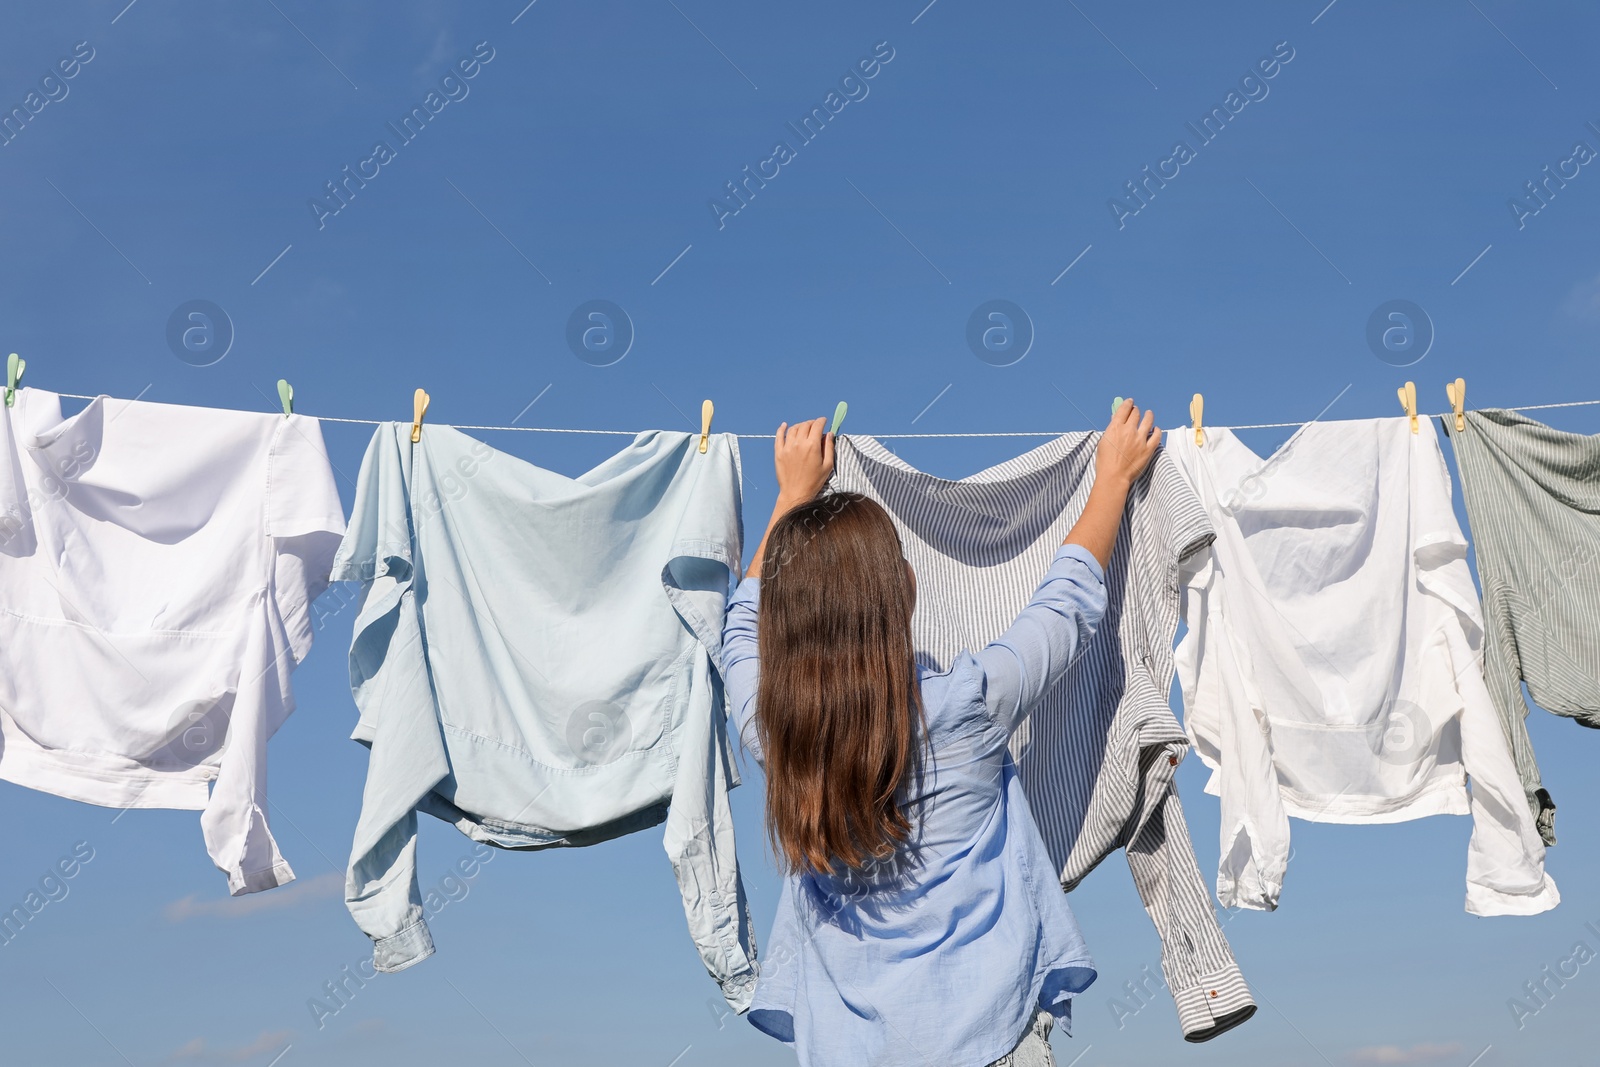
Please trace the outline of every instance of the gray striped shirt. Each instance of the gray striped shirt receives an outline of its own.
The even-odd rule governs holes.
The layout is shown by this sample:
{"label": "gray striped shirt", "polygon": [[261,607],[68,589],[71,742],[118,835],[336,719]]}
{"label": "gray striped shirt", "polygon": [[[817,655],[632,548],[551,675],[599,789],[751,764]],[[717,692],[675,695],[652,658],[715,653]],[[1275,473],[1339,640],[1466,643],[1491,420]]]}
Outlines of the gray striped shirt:
{"label": "gray striped shirt", "polygon": [[[1065,890],[1070,890],[1114,850],[1124,849],[1135,883],[1163,943],[1163,968],[1187,1040],[1204,1041],[1249,1018],[1256,1007],[1219,926],[1197,865],[1174,783],[1175,768],[1188,749],[1187,738],[1168,706],[1179,604],[1178,561],[1212,541],[1212,526],[1193,491],[1163,451],[1130,493],[1130,506],[1107,575],[1109,604],[1096,640],[1013,736],[1011,746],[1027,796]],[[942,480],[910,467],[872,437],[839,438],[832,488],[860,492],[880,502],[892,516],[919,584],[913,631],[920,657],[940,670],[961,650],[981,648],[1003,632],[1023,607],[1088,498],[1098,433],[1074,433],[1058,438],[1014,459],[962,480]]]}
{"label": "gray striped shirt", "polygon": [[1525,723],[1528,710],[1521,682],[1538,706],[1600,729],[1600,641],[1593,636],[1600,625],[1600,438],[1559,431],[1512,411],[1492,409],[1466,412],[1466,431],[1458,432],[1450,415],[1440,419],[1455,448],[1474,545],[1483,599],[1486,680],[1545,844],[1554,844],[1554,804],[1544,789]]}

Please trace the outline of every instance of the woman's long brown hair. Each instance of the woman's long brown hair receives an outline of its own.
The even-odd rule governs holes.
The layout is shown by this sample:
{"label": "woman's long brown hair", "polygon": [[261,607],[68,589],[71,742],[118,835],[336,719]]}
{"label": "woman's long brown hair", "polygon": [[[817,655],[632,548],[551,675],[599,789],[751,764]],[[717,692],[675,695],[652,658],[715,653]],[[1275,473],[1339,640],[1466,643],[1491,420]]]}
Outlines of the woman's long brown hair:
{"label": "woman's long brown hair", "polygon": [[903,807],[904,787],[919,772],[924,724],[911,635],[913,591],[895,526],[879,504],[857,493],[831,493],[790,510],[771,528],[763,561],[758,630],[761,667],[755,720],[766,764],[768,836],[786,869],[832,873],[887,858],[907,839],[912,827]]}

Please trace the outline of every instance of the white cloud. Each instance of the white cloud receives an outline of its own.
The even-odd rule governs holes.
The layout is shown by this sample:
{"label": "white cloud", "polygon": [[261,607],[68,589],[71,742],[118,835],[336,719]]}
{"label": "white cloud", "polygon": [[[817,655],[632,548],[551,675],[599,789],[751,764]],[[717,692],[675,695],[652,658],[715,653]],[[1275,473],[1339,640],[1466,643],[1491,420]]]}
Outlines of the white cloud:
{"label": "white cloud", "polygon": [[212,1046],[203,1038],[197,1036],[167,1056],[167,1063],[193,1063],[224,1064],[239,1063],[272,1052],[281,1052],[293,1036],[293,1032],[285,1030],[268,1032],[264,1031],[253,1040],[238,1046]]}
{"label": "white cloud", "polygon": [[1562,309],[1568,316],[1576,319],[1593,321],[1600,318],[1600,274],[1592,278],[1579,282],[1569,292],[1562,305]]}
{"label": "white cloud", "polygon": [[332,897],[342,896],[345,876],[334,871],[310,879],[298,880],[285,887],[238,897],[203,899],[191,895],[168,904],[162,911],[168,922],[179,922],[198,917],[239,918],[265,911],[281,910]]}
{"label": "white cloud", "polygon": [[1420,1043],[1407,1048],[1395,1045],[1370,1046],[1355,1050],[1349,1057],[1353,1062],[1361,1064],[1401,1065],[1428,1063],[1460,1052],[1462,1047],[1459,1043],[1440,1044]]}
{"label": "white cloud", "polygon": [[414,67],[414,74],[431,82],[435,80],[448,70],[458,57],[458,53],[471,50],[463,50],[455,43],[453,34],[447,28],[442,28],[437,31],[432,47],[425,57]]}

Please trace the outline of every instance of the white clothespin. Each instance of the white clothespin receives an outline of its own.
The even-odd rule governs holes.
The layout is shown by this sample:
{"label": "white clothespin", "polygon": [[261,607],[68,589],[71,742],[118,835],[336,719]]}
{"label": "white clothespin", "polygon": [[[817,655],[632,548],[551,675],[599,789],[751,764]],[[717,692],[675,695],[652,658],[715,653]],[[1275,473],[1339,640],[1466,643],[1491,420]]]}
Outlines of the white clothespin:
{"label": "white clothespin", "polygon": [[1455,421],[1455,427],[1458,432],[1464,432],[1465,428],[1464,410],[1465,380],[1458,377],[1454,382],[1446,384],[1446,393],[1451,403]]}
{"label": "white clothespin", "polygon": [[414,395],[414,416],[410,440],[414,443],[420,442],[423,420],[429,404],[430,398],[428,393],[421,388],[417,388]]}
{"label": "white clothespin", "polygon": [[714,410],[712,402],[709,398],[703,401],[701,412],[702,429],[699,444],[699,452],[704,455],[707,451],[711,424]]}
{"label": "white clothespin", "polygon": [[1414,382],[1408,381],[1396,391],[1403,409],[1410,419],[1410,429],[1413,434],[1418,433],[1418,424],[1416,390]]}
{"label": "white clothespin", "polygon": [[1196,446],[1200,448],[1204,444],[1203,421],[1203,395],[1195,392],[1190,405],[1190,411]]}

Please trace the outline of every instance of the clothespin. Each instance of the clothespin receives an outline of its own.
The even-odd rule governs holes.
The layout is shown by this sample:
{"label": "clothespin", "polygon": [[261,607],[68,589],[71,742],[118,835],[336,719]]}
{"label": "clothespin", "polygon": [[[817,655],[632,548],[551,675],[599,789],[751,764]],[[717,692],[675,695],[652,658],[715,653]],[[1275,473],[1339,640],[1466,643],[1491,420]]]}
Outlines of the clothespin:
{"label": "clothespin", "polygon": [[293,401],[294,391],[291,385],[284,379],[278,379],[277,388],[284,415],[287,419],[293,412]]}
{"label": "clothespin", "polygon": [[1464,432],[1466,427],[1464,416],[1464,404],[1465,384],[1464,379],[1459,377],[1452,383],[1447,383],[1445,388],[1452,407],[1455,419],[1455,427],[1458,432]]}
{"label": "clothespin", "polygon": [[708,448],[710,429],[714,408],[711,399],[705,399],[702,404],[701,415],[702,427],[699,445],[699,452],[704,455]]}
{"label": "clothespin", "polygon": [[836,435],[846,416],[848,408],[846,402],[840,400],[836,407],[831,426],[830,433]]}
{"label": "clothespin", "polygon": [[1410,429],[1413,434],[1418,433],[1418,424],[1416,391],[1414,382],[1409,381],[1402,387],[1398,388],[1397,393],[1401,404],[1410,420]]}
{"label": "clothespin", "polygon": [[1119,396],[1113,397],[1112,406],[1112,412],[1114,416],[1120,409],[1126,398]]}
{"label": "clothespin", "polygon": [[1195,436],[1195,443],[1197,447],[1203,446],[1204,439],[1203,426],[1203,395],[1195,392],[1191,401],[1190,410],[1192,423]]}
{"label": "clothespin", "polygon": [[430,401],[429,393],[419,387],[414,393],[414,417],[411,434],[411,440],[414,444],[420,441],[423,420]]}
{"label": "clothespin", "polygon": [[6,383],[4,394],[4,402],[7,407],[13,406],[16,390],[25,370],[26,361],[21,359],[16,353],[11,353],[7,360]]}

